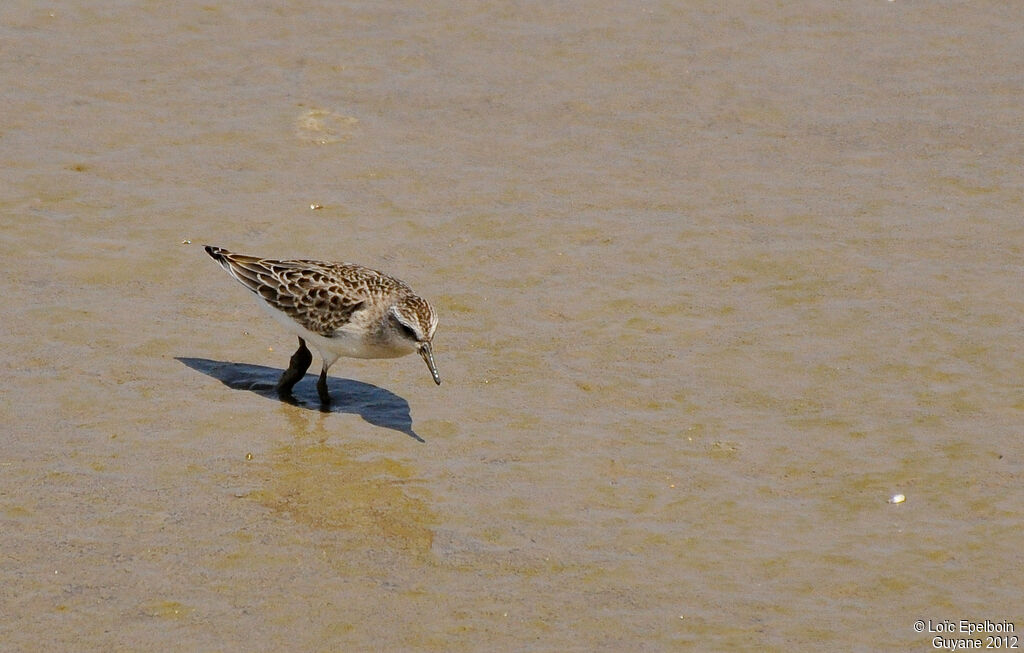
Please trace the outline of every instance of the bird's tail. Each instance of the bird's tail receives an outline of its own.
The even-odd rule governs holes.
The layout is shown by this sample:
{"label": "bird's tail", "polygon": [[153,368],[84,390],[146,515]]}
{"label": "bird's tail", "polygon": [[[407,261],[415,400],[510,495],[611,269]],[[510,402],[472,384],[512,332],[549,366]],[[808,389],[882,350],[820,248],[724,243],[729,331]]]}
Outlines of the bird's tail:
{"label": "bird's tail", "polygon": [[263,259],[234,253],[219,247],[206,245],[204,250],[216,261],[234,278],[252,291],[266,298],[262,289],[268,287],[266,283],[261,277],[272,273]]}

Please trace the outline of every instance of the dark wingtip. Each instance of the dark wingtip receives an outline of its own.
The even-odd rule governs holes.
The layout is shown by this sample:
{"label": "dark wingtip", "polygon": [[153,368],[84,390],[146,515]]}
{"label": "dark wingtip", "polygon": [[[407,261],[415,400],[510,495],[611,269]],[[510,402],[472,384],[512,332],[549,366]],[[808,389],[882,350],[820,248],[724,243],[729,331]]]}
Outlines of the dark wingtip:
{"label": "dark wingtip", "polygon": [[207,245],[203,247],[207,253],[213,258],[219,260],[221,259],[223,250],[218,247]]}

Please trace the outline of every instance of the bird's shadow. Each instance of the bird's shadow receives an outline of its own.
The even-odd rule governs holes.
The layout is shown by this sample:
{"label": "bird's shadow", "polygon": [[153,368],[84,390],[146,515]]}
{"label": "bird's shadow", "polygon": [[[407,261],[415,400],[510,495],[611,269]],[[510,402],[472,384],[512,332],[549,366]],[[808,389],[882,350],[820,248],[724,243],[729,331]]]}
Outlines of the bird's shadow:
{"label": "bird's shadow", "polygon": [[281,397],[275,389],[283,370],[264,366],[187,357],[175,357],[183,364],[220,381],[229,388],[250,391],[260,396],[311,410],[356,414],[370,424],[398,431],[420,442],[425,442],[412,428],[412,420],[408,402],[394,393],[374,385],[349,379],[328,379],[328,387],[333,401],[326,406],[321,403],[315,388],[316,377],[308,374],[294,388],[290,396]]}

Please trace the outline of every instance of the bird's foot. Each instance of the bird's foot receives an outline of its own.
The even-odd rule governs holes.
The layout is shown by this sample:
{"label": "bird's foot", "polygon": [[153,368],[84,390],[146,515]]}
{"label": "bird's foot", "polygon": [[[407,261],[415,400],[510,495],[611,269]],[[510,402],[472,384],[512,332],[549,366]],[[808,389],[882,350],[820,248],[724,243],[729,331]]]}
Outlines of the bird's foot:
{"label": "bird's foot", "polygon": [[328,407],[332,401],[328,391],[326,369],[324,369],[321,374],[318,380],[317,387],[319,398],[323,407]]}
{"label": "bird's foot", "polygon": [[299,349],[291,356],[289,368],[284,371],[277,384],[276,388],[277,394],[283,398],[290,397],[295,384],[303,378],[312,361],[312,355],[306,346],[304,340],[299,337]]}

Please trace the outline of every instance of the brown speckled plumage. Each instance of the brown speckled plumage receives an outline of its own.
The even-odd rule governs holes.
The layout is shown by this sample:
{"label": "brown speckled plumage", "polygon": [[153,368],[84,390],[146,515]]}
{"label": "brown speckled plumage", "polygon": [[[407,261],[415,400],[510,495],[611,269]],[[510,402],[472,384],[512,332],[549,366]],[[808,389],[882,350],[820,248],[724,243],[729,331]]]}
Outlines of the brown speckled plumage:
{"label": "brown speckled plumage", "polygon": [[359,265],[303,260],[277,260],[234,254],[219,248],[209,248],[213,257],[239,281],[273,307],[285,313],[306,328],[325,337],[331,337],[335,331],[349,322],[353,313],[365,304],[365,296],[401,296],[414,294],[404,282]]}

